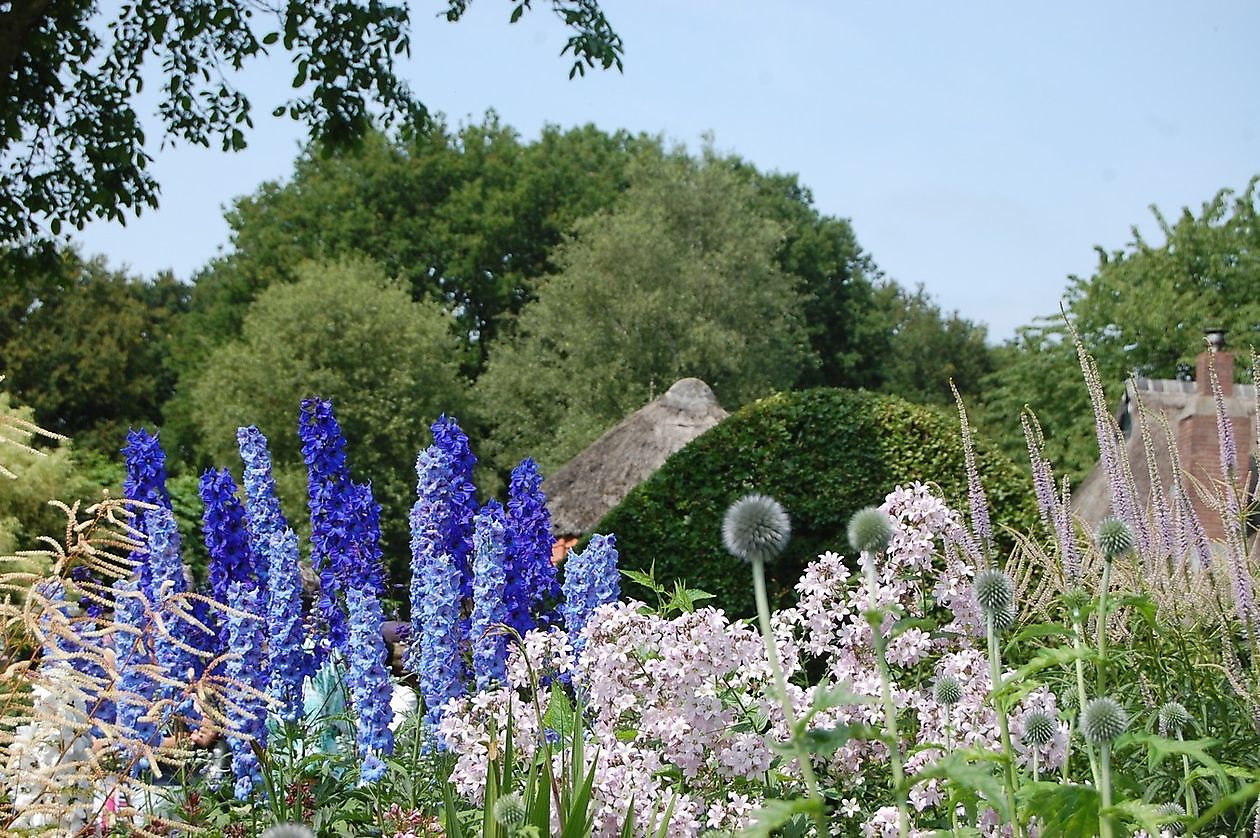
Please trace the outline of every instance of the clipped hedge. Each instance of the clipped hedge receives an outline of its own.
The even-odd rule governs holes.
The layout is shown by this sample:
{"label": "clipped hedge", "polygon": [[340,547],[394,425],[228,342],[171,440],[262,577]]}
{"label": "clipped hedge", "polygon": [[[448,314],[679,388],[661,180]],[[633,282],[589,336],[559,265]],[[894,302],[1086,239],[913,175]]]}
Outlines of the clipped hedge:
{"label": "clipped hedge", "polygon": [[[955,508],[965,509],[967,493],[963,450],[956,418],[894,397],[861,391],[822,388],[774,395],[748,405],[682,449],[603,518],[596,531],[616,533],[623,569],[647,570],[654,562],[659,581],[679,579],[716,595],[715,603],[737,617],[751,615],[755,610],[749,570],[722,550],[720,532],[721,518],[730,503],[752,490],[776,496],[793,518],[793,538],[786,554],[766,569],[771,603],[786,604],[805,564],[825,550],[848,552],[844,534],[849,516],[863,506],[878,504],[895,485],[918,481],[936,484]],[[1022,531],[1032,527],[1036,515],[1030,482],[1008,458],[978,442],[978,465],[995,521]]]}

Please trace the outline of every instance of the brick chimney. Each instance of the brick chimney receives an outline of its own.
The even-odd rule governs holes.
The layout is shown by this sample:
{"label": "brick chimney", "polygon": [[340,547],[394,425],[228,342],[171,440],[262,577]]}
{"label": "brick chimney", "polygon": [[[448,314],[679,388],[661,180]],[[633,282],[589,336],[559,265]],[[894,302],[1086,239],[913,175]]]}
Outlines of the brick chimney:
{"label": "brick chimney", "polygon": [[[1183,467],[1192,479],[1208,488],[1218,485],[1221,479],[1219,438],[1215,403],[1211,381],[1211,371],[1214,365],[1226,405],[1226,413],[1231,423],[1239,461],[1234,464],[1239,479],[1245,476],[1251,437],[1251,425],[1246,408],[1234,402],[1234,354],[1225,350],[1225,332],[1220,329],[1208,329],[1205,333],[1209,346],[1196,359],[1196,389],[1178,420],[1178,446]],[[1221,517],[1203,501],[1192,485],[1188,485],[1188,493],[1210,539],[1223,539],[1225,534]]]}

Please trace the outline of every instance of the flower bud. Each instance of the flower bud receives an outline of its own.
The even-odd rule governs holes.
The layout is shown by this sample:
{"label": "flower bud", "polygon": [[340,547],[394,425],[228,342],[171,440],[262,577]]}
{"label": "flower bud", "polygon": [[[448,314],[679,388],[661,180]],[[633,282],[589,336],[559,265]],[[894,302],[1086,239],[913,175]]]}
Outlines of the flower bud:
{"label": "flower bud", "polygon": [[759,494],[750,494],[739,499],[728,508],[722,524],[722,538],[727,551],[737,558],[746,562],[769,561],[777,557],[787,546],[791,532],[790,519],[781,505],[771,497]]}
{"label": "flower bud", "polygon": [[1027,744],[1037,746],[1045,745],[1053,740],[1058,730],[1058,726],[1048,714],[1042,711],[1034,711],[1026,715],[1023,721],[1022,739]]}
{"label": "flower bud", "polygon": [[937,680],[934,687],[934,698],[940,704],[947,707],[951,707],[958,704],[962,697],[962,686],[958,679],[951,675],[942,675]]}
{"label": "flower bud", "polygon": [[1099,523],[1095,532],[1095,540],[1105,560],[1109,562],[1123,555],[1133,549],[1135,545],[1135,539],[1132,529],[1122,520],[1114,517],[1105,519]]}
{"label": "flower bud", "polygon": [[526,816],[526,809],[520,793],[512,793],[499,797],[493,804],[493,814],[497,823],[509,829],[520,826],[524,823]]}
{"label": "flower bud", "polygon": [[1100,697],[1089,701],[1081,712],[1080,727],[1085,738],[1092,745],[1109,744],[1125,732],[1129,723],[1129,716],[1120,704],[1110,697]]}
{"label": "flower bud", "polygon": [[1183,704],[1172,701],[1164,704],[1158,709],[1158,722],[1161,736],[1175,736],[1185,730],[1191,722],[1191,717]]}
{"label": "flower bud", "polygon": [[997,622],[1004,612],[1012,611],[1014,604],[1014,586],[1012,580],[1005,572],[995,569],[989,569],[979,573],[974,580],[973,589],[975,599],[987,619],[992,614]]}
{"label": "flower bud", "polygon": [[1183,834],[1186,826],[1183,820],[1186,816],[1186,809],[1180,804],[1176,802],[1168,802],[1158,806],[1158,815],[1161,819],[1166,818],[1172,818],[1177,819],[1162,824],[1163,830],[1172,835],[1178,836]]}
{"label": "flower bud", "polygon": [[851,546],[856,552],[879,553],[886,550],[892,538],[892,524],[887,514],[876,507],[866,507],[853,514],[848,525],[848,539]]}

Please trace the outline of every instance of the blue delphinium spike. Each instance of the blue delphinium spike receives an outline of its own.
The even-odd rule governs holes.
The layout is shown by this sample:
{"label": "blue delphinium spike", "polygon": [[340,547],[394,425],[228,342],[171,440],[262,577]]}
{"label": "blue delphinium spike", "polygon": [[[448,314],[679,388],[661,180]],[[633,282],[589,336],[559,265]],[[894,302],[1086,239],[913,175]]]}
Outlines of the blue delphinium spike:
{"label": "blue delphinium spike", "polygon": [[506,651],[506,637],[494,627],[507,621],[508,609],[505,594],[507,583],[506,565],[507,553],[507,533],[504,509],[497,501],[491,500],[474,516],[473,599],[470,632],[474,678],[478,691],[489,688],[493,683],[505,681]]}
{"label": "blue delphinium spike", "polygon": [[251,550],[245,520],[245,511],[237,496],[237,487],[227,469],[210,469],[202,475],[199,485],[199,493],[204,505],[203,531],[209,558],[208,573],[212,598],[226,604],[230,582],[240,581],[254,587],[258,586],[257,562]]}
{"label": "blue delphinium spike", "polygon": [[581,633],[597,607],[617,600],[619,596],[619,572],[617,567],[618,555],[615,545],[615,535],[593,535],[585,550],[580,553],[570,551],[565,563],[563,587],[564,600],[560,609],[575,657],[579,656],[586,643]]}
{"label": "blue delphinium spike", "polygon": [[477,508],[475,496],[476,492],[473,482],[473,470],[477,461],[471,450],[468,438],[454,418],[442,415],[431,426],[435,446],[443,451],[450,465],[451,480],[448,498],[450,506],[444,537],[451,557],[461,571],[461,597],[466,598],[471,595],[472,518]]}
{"label": "blue delphinium spike", "polygon": [[271,570],[267,557],[267,546],[273,536],[282,535],[289,525],[282,511],[276,491],[267,439],[254,425],[237,429],[238,445],[244,468],[242,478],[251,547],[257,560],[257,572],[264,591],[268,589]]}
{"label": "blue delphinium spike", "polygon": [[[116,664],[118,673],[115,721],[125,737],[152,745],[157,743],[159,732],[154,722],[141,719],[148,711],[153,701],[156,685],[152,678],[144,669],[152,660],[153,654],[148,641],[152,634],[149,617],[146,611],[146,599],[138,589],[138,582],[133,579],[118,579],[113,584],[115,606],[114,621],[121,630],[116,633]],[[134,765],[136,773],[148,764],[141,758]],[[136,753],[128,753],[125,758],[134,758]]]}
{"label": "blue delphinium spike", "polygon": [[393,752],[394,740],[389,725],[393,717],[391,702],[393,686],[387,665],[388,651],[382,633],[383,615],[379,599],[369,583],[359,587],[350,587],[346,592],[349,620],[348,668],[347,679],[357,720],[356,737],[360,755],[364,758],[359,777],[365,783],[377,781],[384,773],[385,767],[380,758]]}
{"label": "blue delphinium spike", "polygon": [[268,695],[278,703],[277,715],[284,721],[295,722],[301,719],[303,705],[302,680],[312,669],[310,658],[304,646],[305,637],[301,603],[302,585],[297,538],[291,529],[286,528],[282,533],[271,533],[266,549],[272,570],[266,606]]}
{"label": "blue delphinium spike", "polygon": [[[157,437],[144,429],[128,431],[126,444],[121,451],[124,457],[125,471],[123,497],[149,504],[171,508],[171,500],[166,484],[165,456]],[[145,549],[131,552],[129,559],[137,563],[141,592],[152,598],[152,579]],[[142,514],[138,514],[131,524],[147,537]]]}
{"label": "blue delphinium spike", "polygon": [[[153,606],[162,619],[166,631],[153,633],[152,643],[155,659],[170,679],[187,682],[198,678],[204,670],[205,660],[187,649],[201,649],[205,644],[204,632],[185,617],[189,604],[178,597],[189,589],[180,550],[180,539],[175,519],[170,511],[160,506],[145,513],[145,525],[149,535],[149,562],[152,569],[154,596]],[[194,711],[191,694],[174,684],[162,682],[156,686],[156,697],[174,702],[171,712],[188,715]]]}
{"label": "blue delphinium spike", "polygon": [[345,609],[343,603],[347,580],[353,577],[360,562],[353,532],[355,525],[354,503],[356,492],[350,480],[345,452],[346,442],[329,401],[313,398],[302,400],[299,419],[302,453],[308,469],[308,501],[311,519],[311,562],[320,579],[320,595],[316,608],[326,634],[316,646],[315,666],[319,668],[332,650],[343,650],[347,637]]}
{"label": "blue delphinium spike", "polygon": [[507,583],[508,624],[522,635],[537,627],[541,609],[547,603],[557,600],[560,592],[556,569],[551,562],[554,539],[551,534],[551,521],[544,494],[541,489],[542,477],[534,460],[526,458],[513,470],[509,484],[507,511],[508,546]]}
{"label": "blue delphinium spike", "polygon": [[237,693],[226,709],[230,729],[237,735],[229,736],[229,746],[232,752],[232,770],[236,778],[235,795],[240,800],[248,799],[262,782],[261,771],[252,743],[265,749],[267,733],[265,722],[267,713],[265,701],[260,695],[266,688],[263,670],[263,658],[259,651],[265,647],[264,625],[259,617],[261,605],[258,587],[241,580],[232,580],[228,586],[228,600],[234,609],[225,615],[228,656],[223,672],[230,681],[248,688]]}
{"label": "blue delphinium spike", "polygon": [[359,580],[378,597],[384,594],[385,574],[382,552],[380,548],[380,506],[374,499],[371,484],[352,483],[351,499],[352,540],[356,546],[354,554],[358,564],[353,573],[353,580]]}

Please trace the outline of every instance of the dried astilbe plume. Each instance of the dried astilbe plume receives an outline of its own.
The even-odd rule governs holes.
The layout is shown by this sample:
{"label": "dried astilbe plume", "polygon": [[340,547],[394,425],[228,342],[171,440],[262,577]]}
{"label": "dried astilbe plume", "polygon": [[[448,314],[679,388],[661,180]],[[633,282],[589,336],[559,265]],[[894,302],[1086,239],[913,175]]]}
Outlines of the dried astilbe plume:
{"label": "dried astilbe plume", "polygon": [[[31,446],[31,442],[37,437],[53,440],[66,440],[64,436],[47,430],[10,412],[2,412],[0,416],[0,476],[10,479],[17,479],[17,475],[7,466],[2,452],[7,447],[13,447],[36,456],[45,456],[45,453]],[[0,383],[6,377],[0,374]]]}

